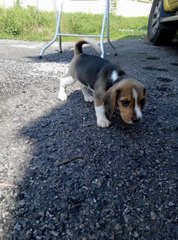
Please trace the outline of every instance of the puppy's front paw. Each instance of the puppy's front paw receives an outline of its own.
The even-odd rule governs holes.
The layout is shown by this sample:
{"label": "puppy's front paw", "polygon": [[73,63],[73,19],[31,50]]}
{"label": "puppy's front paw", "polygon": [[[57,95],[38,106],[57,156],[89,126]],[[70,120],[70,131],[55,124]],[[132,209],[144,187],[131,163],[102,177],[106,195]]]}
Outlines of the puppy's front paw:
{"label": "puppy's front paw", "polygon": [[109,127],[110,123],[111,122],[107,119],[105,118],[101,119],[97,119],[97,125],[100,127],[104,128]]}
{"label": "puppy's front paw", "polygon": [[67,94],[64,92],[59,92],[58,97],[59,100],[63,101],[67,100]]}

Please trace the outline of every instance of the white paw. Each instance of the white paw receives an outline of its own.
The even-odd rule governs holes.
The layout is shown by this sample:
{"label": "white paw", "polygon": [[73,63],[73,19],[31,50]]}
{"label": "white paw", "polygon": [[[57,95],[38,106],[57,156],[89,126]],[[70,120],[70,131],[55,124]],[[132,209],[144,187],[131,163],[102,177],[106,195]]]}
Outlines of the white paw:
{"label": "white paw", "polygon": [[87,95],[88,96],[84,96],[85,103],[86,102],[93,102],[94,100],[93,96]]}
{"label": "white paw", "polygon": [[67,94],[64,92],[59,92],[58,97],[59,100],[63,101],[67,100]]}
{"label": "white paw", "polygon": [[105,118],[106,119],[97,119],[97,125],[100,127],[104,128],[109,127],[110,123],[110,121],[109,120]]}

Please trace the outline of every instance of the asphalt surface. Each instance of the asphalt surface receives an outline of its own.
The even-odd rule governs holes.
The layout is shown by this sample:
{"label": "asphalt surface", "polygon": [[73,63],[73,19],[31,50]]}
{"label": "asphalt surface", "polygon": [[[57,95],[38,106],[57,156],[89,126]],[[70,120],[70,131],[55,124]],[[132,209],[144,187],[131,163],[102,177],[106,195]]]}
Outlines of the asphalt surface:
{"label": "asphalt surface", "polygon": [[[148,99],[141,122],[135,125],[128,125],[123,122],[117,113],[111,118],[112,126],[106,129],[97,128],[93,104],[84,102],[78,83],[68,89],[69,99],[65,102],[61,102],[57,99],[60,77],[64,75],[67,70],[68,64],[72,57],[74,43],[64,44],[65,51],[61,55],[57,50],[57,46],[51,47],[45,54],[43,59],[39,60],[38,55],[44,43],[0,40],[0,239],[37,240],[126,240],[134,239],[145,240],[178,240],[178,96],[178,44],[174,43],[169,47],[155,47],[145,40],[124,40],[113,42],[118,51],[118,57],[113,56],[111,48],[106,44],[106,57],[115,63],[120,64],[129,75],[141,81],[146,86],[148,93]],[[84,48],[87,53],[95,52],[90,48]]]}

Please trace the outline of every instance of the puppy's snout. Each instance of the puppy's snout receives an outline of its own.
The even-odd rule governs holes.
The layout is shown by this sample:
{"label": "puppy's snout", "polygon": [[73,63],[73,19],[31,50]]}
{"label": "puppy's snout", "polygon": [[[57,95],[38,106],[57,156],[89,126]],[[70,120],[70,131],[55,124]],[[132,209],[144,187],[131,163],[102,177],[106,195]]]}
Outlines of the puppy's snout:
{"label": "puppy's snout", "polygon": [[142,112],[140,108],[140,107],[137,106],[139,105],[136,105],[134,111],[134,113],[132,119],[133,123],[135,123],[139,122],[142,118]]}
{"label": "puppy's snout", "polygon": [[132,118],[133,123],[137,123],[142,119],[142,115],[140,110],[139,115],[138,112],[135,112]]}
{"label": "puppy's snout", "polygon": [[140,118],[134,118],[132,119],[133,123],[137,123],[142,119]]}

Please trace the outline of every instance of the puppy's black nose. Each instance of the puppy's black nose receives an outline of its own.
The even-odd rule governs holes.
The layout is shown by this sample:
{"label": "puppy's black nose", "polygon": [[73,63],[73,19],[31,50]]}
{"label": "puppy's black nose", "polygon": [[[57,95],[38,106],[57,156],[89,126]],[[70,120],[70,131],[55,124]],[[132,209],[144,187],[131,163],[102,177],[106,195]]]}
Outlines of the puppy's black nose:
{"label": "puppy's black nose", "polygon": [[132,118],[133,123],[137,123],[142,119],[138,118],[134,118],[133,120]]}

